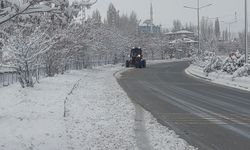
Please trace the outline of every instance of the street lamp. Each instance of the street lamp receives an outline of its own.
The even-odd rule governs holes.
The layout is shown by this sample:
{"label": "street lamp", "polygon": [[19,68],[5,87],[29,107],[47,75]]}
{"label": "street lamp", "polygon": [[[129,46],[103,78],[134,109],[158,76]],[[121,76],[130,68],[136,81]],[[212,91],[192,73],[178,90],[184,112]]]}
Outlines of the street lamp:
{"label": "street lamp", "polygon": [[198,54],[200,54],[200,9],[204,9],[202,8],[208,7],[214,4],[209,4],[202,6],[200,6],[200,4],[199,0],[197,0],[197,7],[194,7],[184,6],[184,8],[192,9],[197,10],[197,14],[198,28],[197,26],[198,30]]}
{"label": "street lamp", "polygon": [[245,56],[246,64],[248,64],[248,17],[247,12],[248,14],[247,7],[247,0],[245,0]]}

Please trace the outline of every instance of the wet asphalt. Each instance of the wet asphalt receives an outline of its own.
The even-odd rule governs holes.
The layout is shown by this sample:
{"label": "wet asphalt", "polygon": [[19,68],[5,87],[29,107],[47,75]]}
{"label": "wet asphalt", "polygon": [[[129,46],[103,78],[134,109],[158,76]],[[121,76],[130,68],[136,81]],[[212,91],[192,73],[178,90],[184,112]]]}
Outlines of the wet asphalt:
{"label": "wet asphalt", "polygon": [[127,93],[132,101],[140,105],[154,115],[162,125],[166,126],[173,130],[190,144],[202,150],[250,150],[250,92],[243,91],[203,81],[186,75],[184,71],[188,66],[189,62],[173,62],[148,66],[146,69],[132,69],[122,73],[122,76],[118,80],[119,83]]}

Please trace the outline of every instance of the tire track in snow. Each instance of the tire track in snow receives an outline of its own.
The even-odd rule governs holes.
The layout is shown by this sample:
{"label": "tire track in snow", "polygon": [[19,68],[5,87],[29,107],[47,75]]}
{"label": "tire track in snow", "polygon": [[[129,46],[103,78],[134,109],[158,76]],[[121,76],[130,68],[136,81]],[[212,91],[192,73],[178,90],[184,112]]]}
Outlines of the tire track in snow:
{"label": "tire track in snow", "polygon": [[139,150],[153,150],[153,149],[147,136],[146,131],[145,122],[144,113],[144,109],[139,105],[135,103],[134,104],[136,113],[135,116],[135,130],[136,140],[137,146]]}
{"label": "tire track in snow", "polygon": [[[135,130],[134,128],[136,139],[136,143],[139,150],[153,150],[153,147],[151,146],[150,141],[146,133],[145,121],[144,114],[144,109],[138,104],[134,102],[133,103],[135,107]],[[123,72],[131,70],[131,68],[129,69],[123,69],[116,72],[112,75],[117,79],[118,79],[122,76],[121,75]]]}

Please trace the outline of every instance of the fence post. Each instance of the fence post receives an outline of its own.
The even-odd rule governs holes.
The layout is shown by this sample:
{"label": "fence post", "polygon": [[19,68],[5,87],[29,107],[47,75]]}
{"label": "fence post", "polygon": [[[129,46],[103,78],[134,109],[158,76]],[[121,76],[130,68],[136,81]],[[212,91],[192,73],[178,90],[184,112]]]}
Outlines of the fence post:
{"label": "fence post", "polygon": [[0,83],[3,82],[3,75],[4,74],[0,73]]}
{"label": "fence post", "polygon": [[105,55],[105,65],[107,65],[107,55]]}
{"label": "fence post", "polygon": [[13,77],[14,79],[13,72],[11,72],[12,80],[12,84],[14,83],[13,80],[14,80]]}
{"label": "fence post", "polygon": [[18,72],[15,71],[15,82],[18,82]]}
{"label": "fence post", "polygon": [[5,81],[4,76],[4,72],[3,75],[3,87],[4,85],[4,79]]}
{"label": "fence post", "polygon": [[10,80],[10,76],[8,75],[10,75],[8,71],[7,76],[8,78],[8,85],[6,86],[10,85],[10,81],[9,80]]}

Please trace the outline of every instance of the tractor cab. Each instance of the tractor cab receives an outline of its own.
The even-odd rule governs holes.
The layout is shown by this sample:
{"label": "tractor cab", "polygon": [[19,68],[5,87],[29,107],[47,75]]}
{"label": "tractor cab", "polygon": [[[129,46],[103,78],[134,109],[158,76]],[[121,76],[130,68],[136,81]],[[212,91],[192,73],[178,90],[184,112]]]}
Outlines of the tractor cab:
{"label": "tractor cab", "polygon": [[141,48],[135,48],[131,49],[130,57],[142,57],[142,52]]}
{"label": "tractor cab", "polygon": [[130,52],[130,60],[127,60],[126,63],[126,67],[132,67],[141,68],[145,68],[146,66],[146,61],[147,60],[143,59],[142,49],[138,47],[139,48],[132,48]]}

